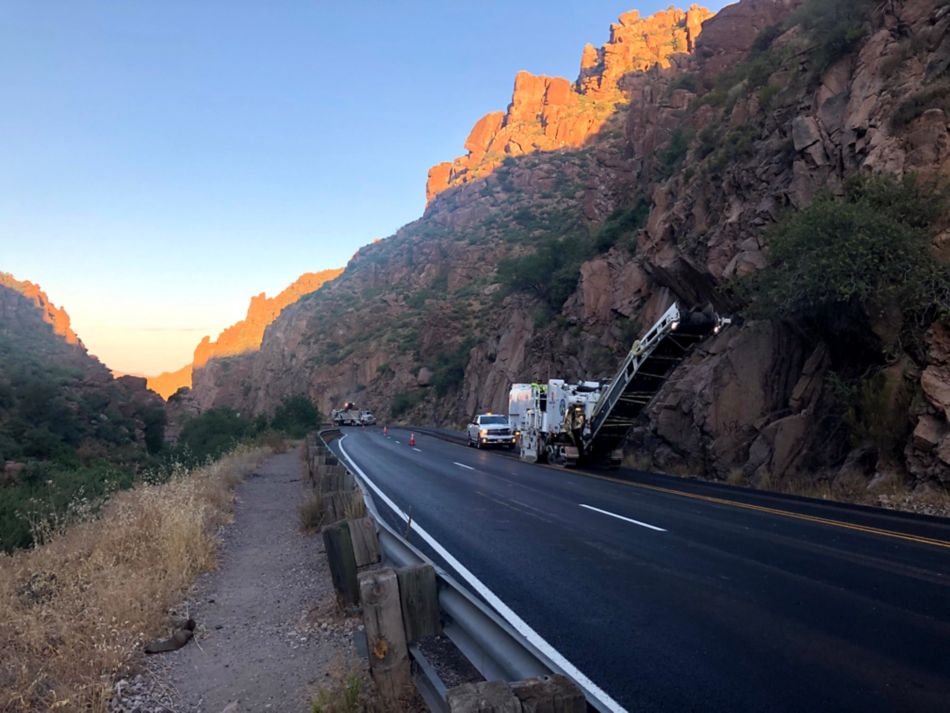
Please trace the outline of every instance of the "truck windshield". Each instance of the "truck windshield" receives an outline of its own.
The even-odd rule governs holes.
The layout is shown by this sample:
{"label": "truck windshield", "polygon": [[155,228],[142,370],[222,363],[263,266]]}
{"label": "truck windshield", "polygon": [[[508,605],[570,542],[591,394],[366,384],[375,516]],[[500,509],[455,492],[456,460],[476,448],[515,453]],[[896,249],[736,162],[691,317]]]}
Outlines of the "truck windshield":
{"label": "truck windshield", "polygon": [[507,417],[503,416],[481,416],[480,419],[480,425],[495,424],[503,424],[501,425],[508,424]]}

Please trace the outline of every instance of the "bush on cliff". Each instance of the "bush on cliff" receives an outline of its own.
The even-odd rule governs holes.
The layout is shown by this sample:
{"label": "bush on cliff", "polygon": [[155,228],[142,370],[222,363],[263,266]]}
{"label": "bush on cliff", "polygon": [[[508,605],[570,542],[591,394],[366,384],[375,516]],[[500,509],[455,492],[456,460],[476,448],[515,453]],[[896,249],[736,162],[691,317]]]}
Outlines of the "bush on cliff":
{"label": "bush on cliff", "polygon": [[554,311],[559,311],[567,299],[576,289],[580,276],[580,266],[589,255],[589,247],[582,240],[570,239],[547,239],[539,245],[534,252],[521,256],[503,259],[498,266],[497,279],[510,292],[524,292],[536,296]]}
{"label": "bush on cliff", "polygon": [[826,194],[818,197],[808,208],[788,216],[771,230],[768,236],[769,266],[751,279],[758,308],[772,316],[808,316],[828,308],[847,304],[898,303],[909,311],[946,305],[946,273],[932,253],[930,242],[933,227],[945,202],[939,192],[911,177],[899,180],[889,176],[859,176],[848,181],[841,198]]}
{"label": "bush on cliff", "polygon": [[812,55],[817,71],[822,71],[837,60],[853,51],[868,33],[867,17],[874,4],[873,0],[807,0],[799,10],[792,16],[790,25],[799,25],[805,30],[814,48]]}
{"label": "bush on cliff", "polygon": [[872,310],[895,305],[906,315],[942,312],[950,310],[950,273],[934,254],[931,243],[937,220],[946,208],[946,192],[907,176],[901,180],[890,176],[858,176],[846,182],[841,198],[826,194],[819,197],[806,209],[789,215],[768,233],[769,267],[745,280],[752,302],[752,313],[761,317],[799,319],[826,330],[843,320],[863,322]]}

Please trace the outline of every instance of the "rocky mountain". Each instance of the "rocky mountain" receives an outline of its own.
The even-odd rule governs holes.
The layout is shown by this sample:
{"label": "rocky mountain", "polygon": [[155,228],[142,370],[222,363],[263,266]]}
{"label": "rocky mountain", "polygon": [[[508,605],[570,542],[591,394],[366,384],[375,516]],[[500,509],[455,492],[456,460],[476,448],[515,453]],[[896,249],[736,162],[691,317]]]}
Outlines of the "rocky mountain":
{"label": "rocky mountain", "polygon": [[711,16],[698,8],[622,18],[601,50],[586,48],[576,82],[519,74],[509,109],[480,119],[466,143],[467,155],[430,171],[426,214],[389,238],[359,250],[338,279],[285,309],[267,329],[257,354],[210,360],[195,373],[195,395],[201,402],[264,412],[290,394],[306,392],[326,410],[346,399],[411,422],[459,423],[479,409],[503,409],[510,382],[551,378],[608,377],[633,339],[675,299],[691,306],[710,304],[741,319],[695,355],[663,390],[630,440],[630,456],[646,467],[758,485],[853,496],[915,488],[918,494],[945,493],[950,477],[950,328],[941,316],[947,309],[947,216],[940,181],[950,175],[950,6],[943,0],[743,0]]}
{"label": "rocky mountain", "polygon": [[[10,273],[0,272],[0,296],[3,300],[2,320],[0,326],[5,336],[11,336],[20,331],[29,331],[30,327],[23,324],[32,325],[37,316],[52,328],[52,332],[60,337],[62,342],[71,345],[81,345],[80,340],[72,329],[68,314],[51,303],[48,297],[39,286],[29,281],[19,281]],[[25,301],[32,305],[33,310],[26,308]]]}
{"label": "rocky mountain", "polygon": [[257,351],[260,346],[265,329],[280,313],[284,308],[316,290],[342,273],[343,269],[332,269],[319,272],[303,274],[289,286],[271,299],[263,292],[251,298],[246,317],[222,331],[213,342],[209,336],[205,336],[195,349],[193,362],[177,370],[147,377],[148,387],[167,399],[181,387],[191,387],[193,371],[204,366],[210,359],[236,356]]}
{"label": "rocky mountain", "polygon": [[671,57],[677,53],[693,51],[703,21],[712,16],[708,10],[694,5],[686,12],[672,8],[643,19],[636,9],[623,14],[610,28],[610,39],[599,49],[590,44],[584,46],[578,80],[573,83],[564,78],[539,76],[523,71],[516,75],[511,102],[505,112],[490,112],[476,123],[464,144],[467,154],[450,162],[444,162],[430,168],[426,189],[427,202],[446,189],[483,178],[503,163],[503,159],[538,151],[549,151],[567,147],[578,148],[599,132],[615,110],[616,103],[625,99],[622,84],[623,77],[631,72],[669,66]]}
{"label": "rocky mountain", "polygon": [[27,281],[19,281],[7,273],[0,273],[0,464],[6,463],[0,474],[9,477],[23,461],[78,456],[86,460],[100,457],[133,458],[147,449],[156,450],[162,446],[164,418],[161,400],[146,388],[145,379],[128,376],[115,379],[107,368],[88,353],[72,329],[66,312],[52,304],[39,286]]}

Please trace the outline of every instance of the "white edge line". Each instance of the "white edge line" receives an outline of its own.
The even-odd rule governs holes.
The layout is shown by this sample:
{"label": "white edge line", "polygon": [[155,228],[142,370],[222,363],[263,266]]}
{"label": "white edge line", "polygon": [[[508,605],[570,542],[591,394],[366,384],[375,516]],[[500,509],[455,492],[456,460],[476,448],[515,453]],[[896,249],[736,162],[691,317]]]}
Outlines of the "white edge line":
{"label": "white edge line", "polygon": [[420,453],[422,452],[421,449],[414,447],[413,446],[413,450]]}
{"label": "white edge line", "polygon": [[453,464],[468,470],[474,470],[476,469],[472,467],[462,463],[457,462],[453,462]]}
{"label": "white edge line", "polygon": [[640,521],[584,504],[579,504],[580,507],[596,512],[649,529],[661,532],[666,532],[665,529]]}
{"label": "white edge line", "polygon": [[508,623],[559,667],[568,676],[583,686],[609,710],[615,713],[626,713],[628,712],[578,669],[513,611],[505,603],[454,557],[433,537],[414,520],[410,519],[359,467],[348,453],[343,444],[346,434],[340,438],[340,449],[352,466],[362,478],[393,512],[405,522],[425,540],[429,546],[496,610]]}

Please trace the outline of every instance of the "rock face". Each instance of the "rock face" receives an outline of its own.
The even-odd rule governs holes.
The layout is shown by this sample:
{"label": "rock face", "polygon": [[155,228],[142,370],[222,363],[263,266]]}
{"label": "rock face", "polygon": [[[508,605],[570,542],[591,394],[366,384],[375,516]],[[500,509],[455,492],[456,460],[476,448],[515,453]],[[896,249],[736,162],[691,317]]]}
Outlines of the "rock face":
{"label": "rock face", "polygon": [[[479,409],[503,410],[510,382],[552,378],[609,377],[635,336],[675,300],[731,312],[737,305],[719,287],[767,265],[767,229],[785,212],[807,207],[820,190],[838,191],[846,178],[860,172],[950,176],[950,137],[945,105],[918,106],[950,68],[950,11],[936,0],[909,0],[872,4],[867,17],[855,17],[859,42],[836,58],[821,62],[796,14],[797,0],[742,0],[699,25],[702,11],[670,11],[666,28],[684,44],[637,44],[636,16],[626,16],[612,31],[612,50],[585,48],[580,79],[573,86],[545,77],[519,75],[510,109],[480,119],[466,143],[467,157],[433,169],[429,204],[423,218],[357,253],[339,278],[311,298],[291,305],[266,329],[259,353],[207,362],[197,398],[265,413],[288,395],[307,392],[326,411],[345,399],[414,422],[461,423]],[[908,432],[896,459],[853,444],[836,409],[830,374],[851,356],[808,335],[801,325],[749,321],[708,342],[660,393],[630,441],[644,466],[772,485],[804,479],[805,484],[880,483],[891,473],[923,488],[947,482],[950,471],[950,341],[945,323],[932,324],[923,350],[895,348],[892,363],[880,372],[888,412],[898,414],[895,433]],[[592,122],[580,142],[559,144],[562,128]],[[881,314],[861,339],[888,339],[888,314]],[[614,69],[642,54],[654,60],[619,77]],[[597,96],[613,90],[623,99],[601,116]],[[531,271],[515,271],[518,257],[535,256]],[[934,246],[946,256],[949,233],[944,230]]]}
{"label": "rock face", "polygon": [[339,268],[304,274],[274,298],[268,298],[264,292],[251,298],[245,319],[238,322],[222,331],[216,340],[212,341],[209,336],[205,336],[195,349],[193,363],[175,371],[167,372],[148,378],[149,387],[167,399],[182,387],[191,387],[194,370],[204,367],[210,359],[228,357],[258,351],[266,328],[280,313],[284,308],[303,297],[316,291],[327,282],[336,278],[343,270]]}
{"label": "rock face", "polygon": [[[67,344],[80,345],[79,337],[72,330],[68,314],[51,303],[47,295],[42,291],[38,285],[28,281],[18,281],[9,273],[0,272],[0,288],[6,288],[21,295],[24,299],[28,300],[40,314],[43,321],[51,326],[54,334],[59,335]],[[20,309],[20,303],[8,297],[5,310],[2,314],[2,322],[9,330]]]}
{"label": "rock face", "polygon": [[506,157],[561,148],[582,146],[587,139],[600,131],[613,112],[615,103],[625,99],[621,81],[630,72],[646,70],[654,66],[668,67],[674,54],[693,51],[704,20],[712,16],[709,11],[694,5],[688,11],[672,8],[642,19],[637,11],[626,12],[610,27],[610,40],[599,49],[589,44],[583,50],[579,77],[574,84],[563,78],[538,76],[522,70],[516,75],[511,101],[506,112],[493,112],[484,116],[475,124],[464,146],[468,154],[453,161],[441,163],[430,169],[426,189],[427,203],[448,188],[485,177],[498,167]]}

